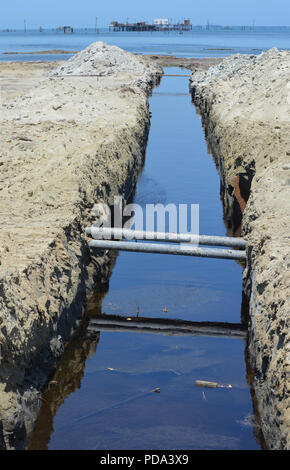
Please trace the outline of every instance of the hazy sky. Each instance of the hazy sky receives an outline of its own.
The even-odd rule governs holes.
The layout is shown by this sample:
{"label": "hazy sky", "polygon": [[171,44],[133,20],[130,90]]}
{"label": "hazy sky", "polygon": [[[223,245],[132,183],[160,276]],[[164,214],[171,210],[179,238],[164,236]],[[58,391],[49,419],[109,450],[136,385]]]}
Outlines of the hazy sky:
{"label": "hazy sky", "polygon": [[205,24],[208,18],[212,24],[233,25],[251,25],[255,19],[256,25],[278,25],[290,26],[290,0],[161,0],[106,0],[1,0],[0,13],[0,28],[23,28],[24,19],[26,19],[28,28],[49,27],[55,27],[61,25],[71,25],[75,27],[94,27],[96,17],[98,17],[98,27],[107,27],[111,20],[143,20],[151,22],[155,18],[171,18],[176,21],[189,17],[193,24]]}

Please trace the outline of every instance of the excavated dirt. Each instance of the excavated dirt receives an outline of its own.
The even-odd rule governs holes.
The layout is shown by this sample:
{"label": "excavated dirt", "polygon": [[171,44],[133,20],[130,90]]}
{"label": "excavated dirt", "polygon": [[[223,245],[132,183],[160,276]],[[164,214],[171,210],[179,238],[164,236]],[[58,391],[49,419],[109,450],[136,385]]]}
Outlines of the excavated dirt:
{"label": "excavated dirt", "polygon": [[247,265],[244,271],[244,290],[249,300],[249,350],[251,364],[255,372],[255,387],[265,440],[269,449],[290,449],[290,322],[289,318],[290,296],[289,210],[290,158],[290,144],[289,140],[290,122],[289,74],[290,52],[273,49],[258,56],[232,56],[206,72],[192,75],[191,84],[193,100],[200,108],[208,141],[220,172],[222,184],[222,195],[227,212],[226,219],[230,234],[241,232],[248,241]]}
{"label": "excavated dirt", "polygon": [[[140,61],[134,56],[118,49],[118,67],[108,59],[116,53],[116,48],[100,46],[106,51],[108,77],[47,77],[53,65],[32,64],[23,66],[13,85],[9,87],[9,76],[19,65],[1,64],[2,91],[1,110],[0,197],[1,217],[0,240],[0,332],[1,359],[0,380],[0,447],[9,449],[23,446],[40,408],[40,391],[82,314],[86,297],[94,288],[97,282],[106,282],[109,276],[111,259],[109,255],[91,257],[83,229],[92,222],[91,210],[97,200],[112,203],[114,195],[122,195],[126,200],[133,191],[138,172],[143,163],[149,125],[148,93],[159,80],[163,71],[158,66]],[[98,73],[97,63],[93,69]]]}

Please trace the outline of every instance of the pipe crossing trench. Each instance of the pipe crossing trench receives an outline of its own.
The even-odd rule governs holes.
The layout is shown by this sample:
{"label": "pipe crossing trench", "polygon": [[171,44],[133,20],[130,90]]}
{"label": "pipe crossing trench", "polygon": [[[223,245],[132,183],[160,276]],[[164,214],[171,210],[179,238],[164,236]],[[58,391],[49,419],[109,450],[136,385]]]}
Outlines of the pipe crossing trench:
{"label": "pipe crossing trench", "polygon": [[[179,234],[141,231],[127,230],[108,228],[100,228],[90,227],[86,229],[86,233],[96,238],[105,238],[102,240],[94,240],[89,243],[90,248],[137,252],[191,256],[221,259],[242,260],[246,260],[246,252],[237,250],[213,249],[205,249],[193,245],[208,245],[227,246],[246,247],[246,242],[242,239],[226,237],[206,236],[196,236],[185,234]],[[131,240],[155,240],[168,242],[187,243],[187,246],[175,245],[172,244],[166,245],[158,243],[138,243],[113,241],[109,240],[111,236],[122,239],[127,238]]]}

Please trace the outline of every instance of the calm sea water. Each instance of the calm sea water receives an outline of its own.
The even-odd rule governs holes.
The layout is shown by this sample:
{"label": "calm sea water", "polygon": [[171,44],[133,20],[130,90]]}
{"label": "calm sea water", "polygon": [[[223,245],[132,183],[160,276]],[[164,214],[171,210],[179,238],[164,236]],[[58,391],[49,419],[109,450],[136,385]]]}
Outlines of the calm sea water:
{"label": "calm sea water", "polygon": [[185,32],[181,35],[175,32],[124,33],[110,32],[106,29],[100,29],[98,35],[92,30],[76,30],[74,34],[65,34],[46,30],[42,33],[35,31],[0,32],[0,61],[7,60],[64,60],[70,55],[56,55],[44,56],[40,54],[32,55],[3,55],[4,52],[32,52],[53,49],[59,49],[69,51],[79,51],[95,41],[103,41],[109,44],[118,46],[128,51],[141,54],[166,54],[185,57],[198,57],[223,56],[235,53],[245,53],[256,54],[272,47],[283,49],[290,49],[290,27],[258,27],[253,30],[248,28],[244,31],[239,28],[227,30],[208,30],[195,28],[190,32]]}
{"label": "calm sea water", "polygon": [[[29,445],[29,449],[260,449],[260,440],[250,390],[244,340],[230,338],[182,337],[124,332],[102,332],[92,340],[83,329],[67,350],[54,377],[55,383],[45,394],[42,409]],[[240,323],[241,317],[242,267],[233,261],[121,252],[118,257],[110,281],[109,289],[104,298],[91,304],[87,315],[98,317],[99,312],[133,317],[138,312],[144,317],[184,319],[194,321],[218,321]],[[222,207],[219,197],[219,179],[213,160],[208,154],[200,119],[190,99],[187,78],[164,77],[159,88],[154,90],[150,103],[152,120],[145,166],[138,182],[135,201],[141,205],[148,203],[200,203],[200,232],[206,234],[226,235]],[[215,381],[224,384],[231,384],[233,388],[209,389],[196,388],[194,383],[197,379]],[[166,73],[185,73],[179,69],[169,68]],[[160,393],[151,392],[160,387]]]}

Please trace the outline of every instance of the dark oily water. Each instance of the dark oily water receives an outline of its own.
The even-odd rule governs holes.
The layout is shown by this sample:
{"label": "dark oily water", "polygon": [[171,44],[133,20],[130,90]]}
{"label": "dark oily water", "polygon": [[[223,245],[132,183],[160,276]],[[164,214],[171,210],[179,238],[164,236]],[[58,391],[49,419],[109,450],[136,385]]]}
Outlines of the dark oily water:
{"label": "dark oily water", "polygon": [[[252,400],[250,386],[250,370],[246,362],[246,345],[243,339],[194,336],[171,336],[112,331],[92,334],[88,333],[86,320],[70,343],[62,359],[53,381],[43,396],[43,405],[35,430],[30,439],[29,449],[260,449],[261,445],[259,426]],[[131,317],[135,316],[177,319],[192,321],[210,321],[240,323],[241,317],[241,267],[235,261],[202,259],[176,256],[120,252],[110,282],[110,289],[103,297],[97,296],[88,309],[87,318],[102,313]],[[193,106],[188,91],[188,78],[164,77],[158,89],[154,90],[150,103],[152,120],[144,170],[140,176],[134,201],[141,205],[148,203],[200,204],[200,234],[226,235],[219,193],[219,178],[213,160],[208,154],[200,119]],[[213,381],[225,385],[231,384],[231,388],[200,388],[195,386],[195,380]],[[185,74],[184,70],[168,68],[166,74]]]}

